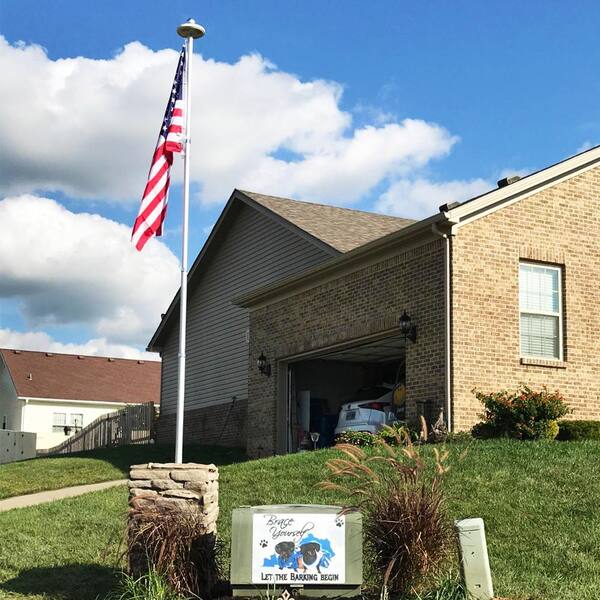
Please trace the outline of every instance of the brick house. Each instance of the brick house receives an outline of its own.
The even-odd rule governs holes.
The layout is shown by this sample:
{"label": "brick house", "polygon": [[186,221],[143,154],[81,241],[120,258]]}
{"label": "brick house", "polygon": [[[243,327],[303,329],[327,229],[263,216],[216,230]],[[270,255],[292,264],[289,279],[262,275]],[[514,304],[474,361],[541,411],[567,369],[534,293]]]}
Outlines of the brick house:
{"label": "brick house", "polygon": [[[296,449],[299,414],[306,405],[311,412],[311,428],[329,428],[341,403],[355,388],[395,377],[406,385],[406,417],[412,421],[422,414],[432,421],[442,412],[451,430],[467,429],[475,423],[480,409],[471,389],[497,390],[524,382],[534,386],[546,385],[563,391],[577,418],[600,418],[600,317],[594,309],[600,304],[600,287],[595,285],[600,263],[600,246],[597,233],[600,222],[600,150],[599,146],[526,177],[503,180],[496,189],[465,202],[443,205],[438,213],[418,222],[389,223],[392,231],[315,261],[312,265],[233,295],[231,301],[248,319],[247,371],[242,374],[247,391],[242,429],[237,428],[238,442],[245,445],[252,456]],[[399,333],[399,318],[405,311],[416,328],[416,341],[408,341]],[[255,362],[262,354],[270,366],[270,376],[260,373]],[[210,439],[210,419],[206,421],[203,439]],[[295,203],[298,213],[303,211],[303,203]]]}

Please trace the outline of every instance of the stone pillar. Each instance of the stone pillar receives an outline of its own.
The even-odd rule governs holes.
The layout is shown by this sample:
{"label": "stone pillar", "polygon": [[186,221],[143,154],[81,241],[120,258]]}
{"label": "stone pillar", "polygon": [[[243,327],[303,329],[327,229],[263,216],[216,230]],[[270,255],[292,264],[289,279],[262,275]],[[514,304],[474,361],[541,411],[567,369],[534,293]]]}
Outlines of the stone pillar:
{"label": "stone pillar", "polygon": [[192,463],[181,464],[173,463],[149,463],[138,465],[132,465],[130,470],[129,491],[129,497],[130,501],[137,498],[145,503],[161,503],[168,507],[179,507],[184,509],[197,511],[202,517],[204,533],[216,533],[216,522],[219,514],[218,501],[218,468],[213,464],[207,465]]}
{"label": "stone pillar", "polygon": [[164,516],[180,511],[191,517],[197,542],[207,548],[214,547],[219,510],[218,501],[218,470],[214,464],[207,465],[192,463],[183,464],[169,463],[149,463],[131,466],[129,483],[129,502],[130,506],[128,531],[130,540],[128,561],[130,573],[135,576],[141,576],[147,569],[148,559],[143,538],[131,543],[143,524],[156,519],[162,523]]}

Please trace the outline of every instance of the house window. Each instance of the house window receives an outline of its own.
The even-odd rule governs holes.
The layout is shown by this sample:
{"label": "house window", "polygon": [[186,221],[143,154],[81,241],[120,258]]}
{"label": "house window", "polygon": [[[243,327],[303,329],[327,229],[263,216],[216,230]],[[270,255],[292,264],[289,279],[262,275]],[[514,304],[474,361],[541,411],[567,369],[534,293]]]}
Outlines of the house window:
{"label": "house window", "polygon": [[7,429],[7,417],[5,416],[3,416],[2,423],[2,429],[5,430]]}
{"label": "house window", "polygon": [[562,272],[560,267],[529,263],[521,263],[519,278],[520,308],[520,336],[521,356],[546,359],[562,360],[563,356],[562,339],[563,335],[561,278]]}
{"label": "house window", "polygon": [[53,413],[52,431],[55,433],[64,433],[64,429],[66,425],[66,413]]}
{"label": "house window", "polygon": [[70,413],[70,424],[73,428],[75,433],[76,432],[80,431],[83,426],[83,414],[74,413]]}

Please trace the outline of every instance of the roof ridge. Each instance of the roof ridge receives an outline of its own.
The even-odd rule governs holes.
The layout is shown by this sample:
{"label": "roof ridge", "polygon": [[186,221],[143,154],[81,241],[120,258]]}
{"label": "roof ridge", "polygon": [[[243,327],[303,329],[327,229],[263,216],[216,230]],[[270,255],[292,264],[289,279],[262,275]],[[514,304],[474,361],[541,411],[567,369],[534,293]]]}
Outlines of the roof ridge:
{"label": "roof ridge", "polygon": [[49,350],[31,350],[16,348],[0,348],[0,352],[12,352],[16,354],[23,353],[53,355],[64,356],[76,358],[80,357],[94,359],[102,359],[106,360],[110,359],[113,361],[127,361],[136,362],[140,361],[145,362],[161,362],[150,358],[128,358],[100,355],[96,355],[77,353],[72,353],[60,352]]}
{"label": "roof ridge", "polygon": [[414,221],[414,219],[403,217],[364,210],[360,209],[344,207],[322,203],[279,196],[274,196],[270,194],[264,194],[260,192],[238,189],[239,192],[248,195],[256,195],[274,199],[292,202],[299,204],[304,204],[342,210],[344,211],[365,214],[371,216],[387,218],[408,221]]}

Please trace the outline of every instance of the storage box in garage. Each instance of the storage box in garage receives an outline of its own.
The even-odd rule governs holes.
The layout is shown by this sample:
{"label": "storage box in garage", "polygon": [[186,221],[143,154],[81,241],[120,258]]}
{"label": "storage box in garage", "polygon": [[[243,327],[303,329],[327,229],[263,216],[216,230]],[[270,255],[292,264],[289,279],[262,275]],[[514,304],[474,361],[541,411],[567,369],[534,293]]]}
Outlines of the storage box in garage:
{"label": "storage box in garage", "polygon": [[263,597],[268,590],[269,596],[278,596],[285,591],[300,597],[351,597],[360,595],[362,580],[362,521],[360,511],[342,512],[342,507],[317,505],[274,505],[238,508],[234,510],[232,519],[231,560],[231,581],[234,597]]}

